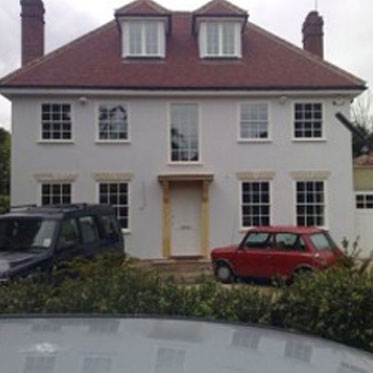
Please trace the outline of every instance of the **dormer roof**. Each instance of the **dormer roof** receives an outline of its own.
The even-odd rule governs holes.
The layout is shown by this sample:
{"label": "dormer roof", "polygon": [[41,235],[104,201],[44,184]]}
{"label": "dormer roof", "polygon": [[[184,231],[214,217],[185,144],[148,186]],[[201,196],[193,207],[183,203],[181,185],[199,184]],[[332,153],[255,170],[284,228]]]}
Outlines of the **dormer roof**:
{"label": "dormer roof", "polygon": [[121,16],[167,16],[171,14],[169,10],[165,8],[151,0],[137,0],[130,3],[116,10],[115,15],[116,17]]}
{"label": "dormer roof", "polygon": [[243,17],[247,17],[248,15],[247,11],[244,10],[229,2],[225,0],[212,0],[203,6],[194,11],[193,14],[196,16],[225,16],[230,17],[234,16],[235,17],[239,16]]}

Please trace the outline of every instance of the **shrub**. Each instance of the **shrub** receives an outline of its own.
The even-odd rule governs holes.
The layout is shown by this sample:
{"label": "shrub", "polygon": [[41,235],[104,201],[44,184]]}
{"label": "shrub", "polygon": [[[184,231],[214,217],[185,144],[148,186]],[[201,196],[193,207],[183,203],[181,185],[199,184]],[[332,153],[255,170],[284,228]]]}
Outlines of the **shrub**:
{"label": "shrub", "polygon": [[291,287],[283,289],[281,296],[274,302],[270,322],[274,325],[289,329],[310,333],[360,348],[364,348],[373,351],[373,278],[368,274],[361,274],[353,268],[340,267],[336,267],[313,276],[299,276]]}
{"label": "shrub", "polygon": [[10,199],[8,195],[1,195],[0,193],[0,214],[4,213],[9,211],[10,205]]}
{"label": "shrub", "polygon": [[291,287],[283,287],[273,295],[261,293],[253,287],[236,285],[229,288],[213,281],[207,281],[199,285],[182,285],[169,281],[162,280],[162,276],[152,270],[141,268],[132,260],[123,260],[123,256],[105,255],[91,261],[80,259],[43,277],[22,279],[5,286],[0,286],[0,313],[61,313],[155,315],[177,316],[267,324],[317,335],[373,352],[373,276],[368,273],[362,274],[354,268],[341,266],[319,274],[298,276]]}

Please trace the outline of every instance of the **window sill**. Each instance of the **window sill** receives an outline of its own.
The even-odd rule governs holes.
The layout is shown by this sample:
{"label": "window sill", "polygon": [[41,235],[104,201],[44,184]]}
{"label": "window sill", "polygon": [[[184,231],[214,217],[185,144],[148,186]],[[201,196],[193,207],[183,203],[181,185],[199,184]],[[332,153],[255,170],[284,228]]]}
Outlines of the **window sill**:
{"label": "window sill", "polygon": [[292,142],[298,143],[296,142],[302,143],[307,142],[311,143],[315,143],[320,142],[320,143],[327,142],[327,139],[325,138],[292,138]]}
{"label": "window sill", "polygon": [[237,142],[242,144],[249,143],[266,144],[271,143],[274,141],[270,138],[265,138],[267,139],[238,139]]}
{"label": "window sill", "polygon": [[161,55],[127,55],[122,57],[126,61],[137,60],[155,60],[157,61],[166,59],[165,58],[165,57]]}
{"label": "window sill", "polygon": [[121,231],[122,235],[130,235],[131,234],[131,230],[129,229],[123,229],[122,227]]}
{"label": "window sill", "polygon": [[239,55],[204,55],[206,56],[201,56],[202,59],[208,61],[222,60],[225,61],[236,61],[241,59],[243,57]]}
{"label": "window sill", "polygon": [[71,145],[75,144],[75,141],[73,140],[39,140],[38,139],[37,144],[46,145],[50,144],[55,145]]}
{"label": "window sill", "polygon": [[182,161],[178,162],[168,162],[167,165],[170,166],[203,166],[203,163],[201,162],[187,162]]}
{"label": "window sill", "polygon": [[100,145],[106,145],[104,144],[113,145],[126,145],[131,144],[131,141],[129,140],[97,140],[96,139],[95,144]]}

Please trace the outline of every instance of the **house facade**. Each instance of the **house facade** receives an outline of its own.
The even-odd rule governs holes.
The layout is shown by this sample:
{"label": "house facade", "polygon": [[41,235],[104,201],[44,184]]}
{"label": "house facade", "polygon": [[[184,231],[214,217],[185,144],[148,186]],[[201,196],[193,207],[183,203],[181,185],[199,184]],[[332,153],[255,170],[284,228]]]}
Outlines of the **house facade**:
{"label": "house facade", "polygon": [[358,238],[358,249],[361,250],[360,256],[367,257],[373,254],[373,233],[371,228],[373,220],[373,153],[368,154],[364,154],[354,159],[354,179],[355,201],[355,212],[356,216],[355,221],[355,228],[356,238]]}
{"label": "house facade", "polygon": [[349,117],[351,100],[366,88],[363,81],[323,60],[323,21],[317,12],[310,12],[303,25],[303,50],[294,46],[253,24],[247,12],[223,0],[213,0],[194,12],[172,12],[149,0],[138,0],[116,11],[115,20],[47,55],[43,53],[44,28],[42,0],[22,0],[23,67],[0,81],[0,92],[12,101],[12,205],[35,203],[47,205],[74,202],[109,203],[115,207],[124,232],[129,253],[140,258],[207,257],[211,248],[239,241],[248,227],[260,225],[314,225],[328,228],[337,241],[354,236],[354,201],[351,144],[351,134],[334,118],[337,111]]}

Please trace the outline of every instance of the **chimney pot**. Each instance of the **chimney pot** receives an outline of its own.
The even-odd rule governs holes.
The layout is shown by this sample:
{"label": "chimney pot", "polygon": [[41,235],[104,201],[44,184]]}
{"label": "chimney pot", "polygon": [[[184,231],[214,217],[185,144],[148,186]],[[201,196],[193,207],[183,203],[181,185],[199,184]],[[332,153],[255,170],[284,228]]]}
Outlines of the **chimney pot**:
{"label": "chimney pot", "polygon": [[43,1],[41,0],[20,0],[21,10],[21,17],[22,39],[21,43],[22,47],[22,66],[24,66],[33,60],[42,57],[44,54],[44,15],[45,11]]}
{"label": "chimney pot", "polygon": [[304,50],[308,51],[322,58],[324,57],[324,53],[323,38],[324,35],[323,30],[324,22],[322,18],[317,11],[311,11],[307,16],[303,24],[302,30],[303,36],[303,46]]}

